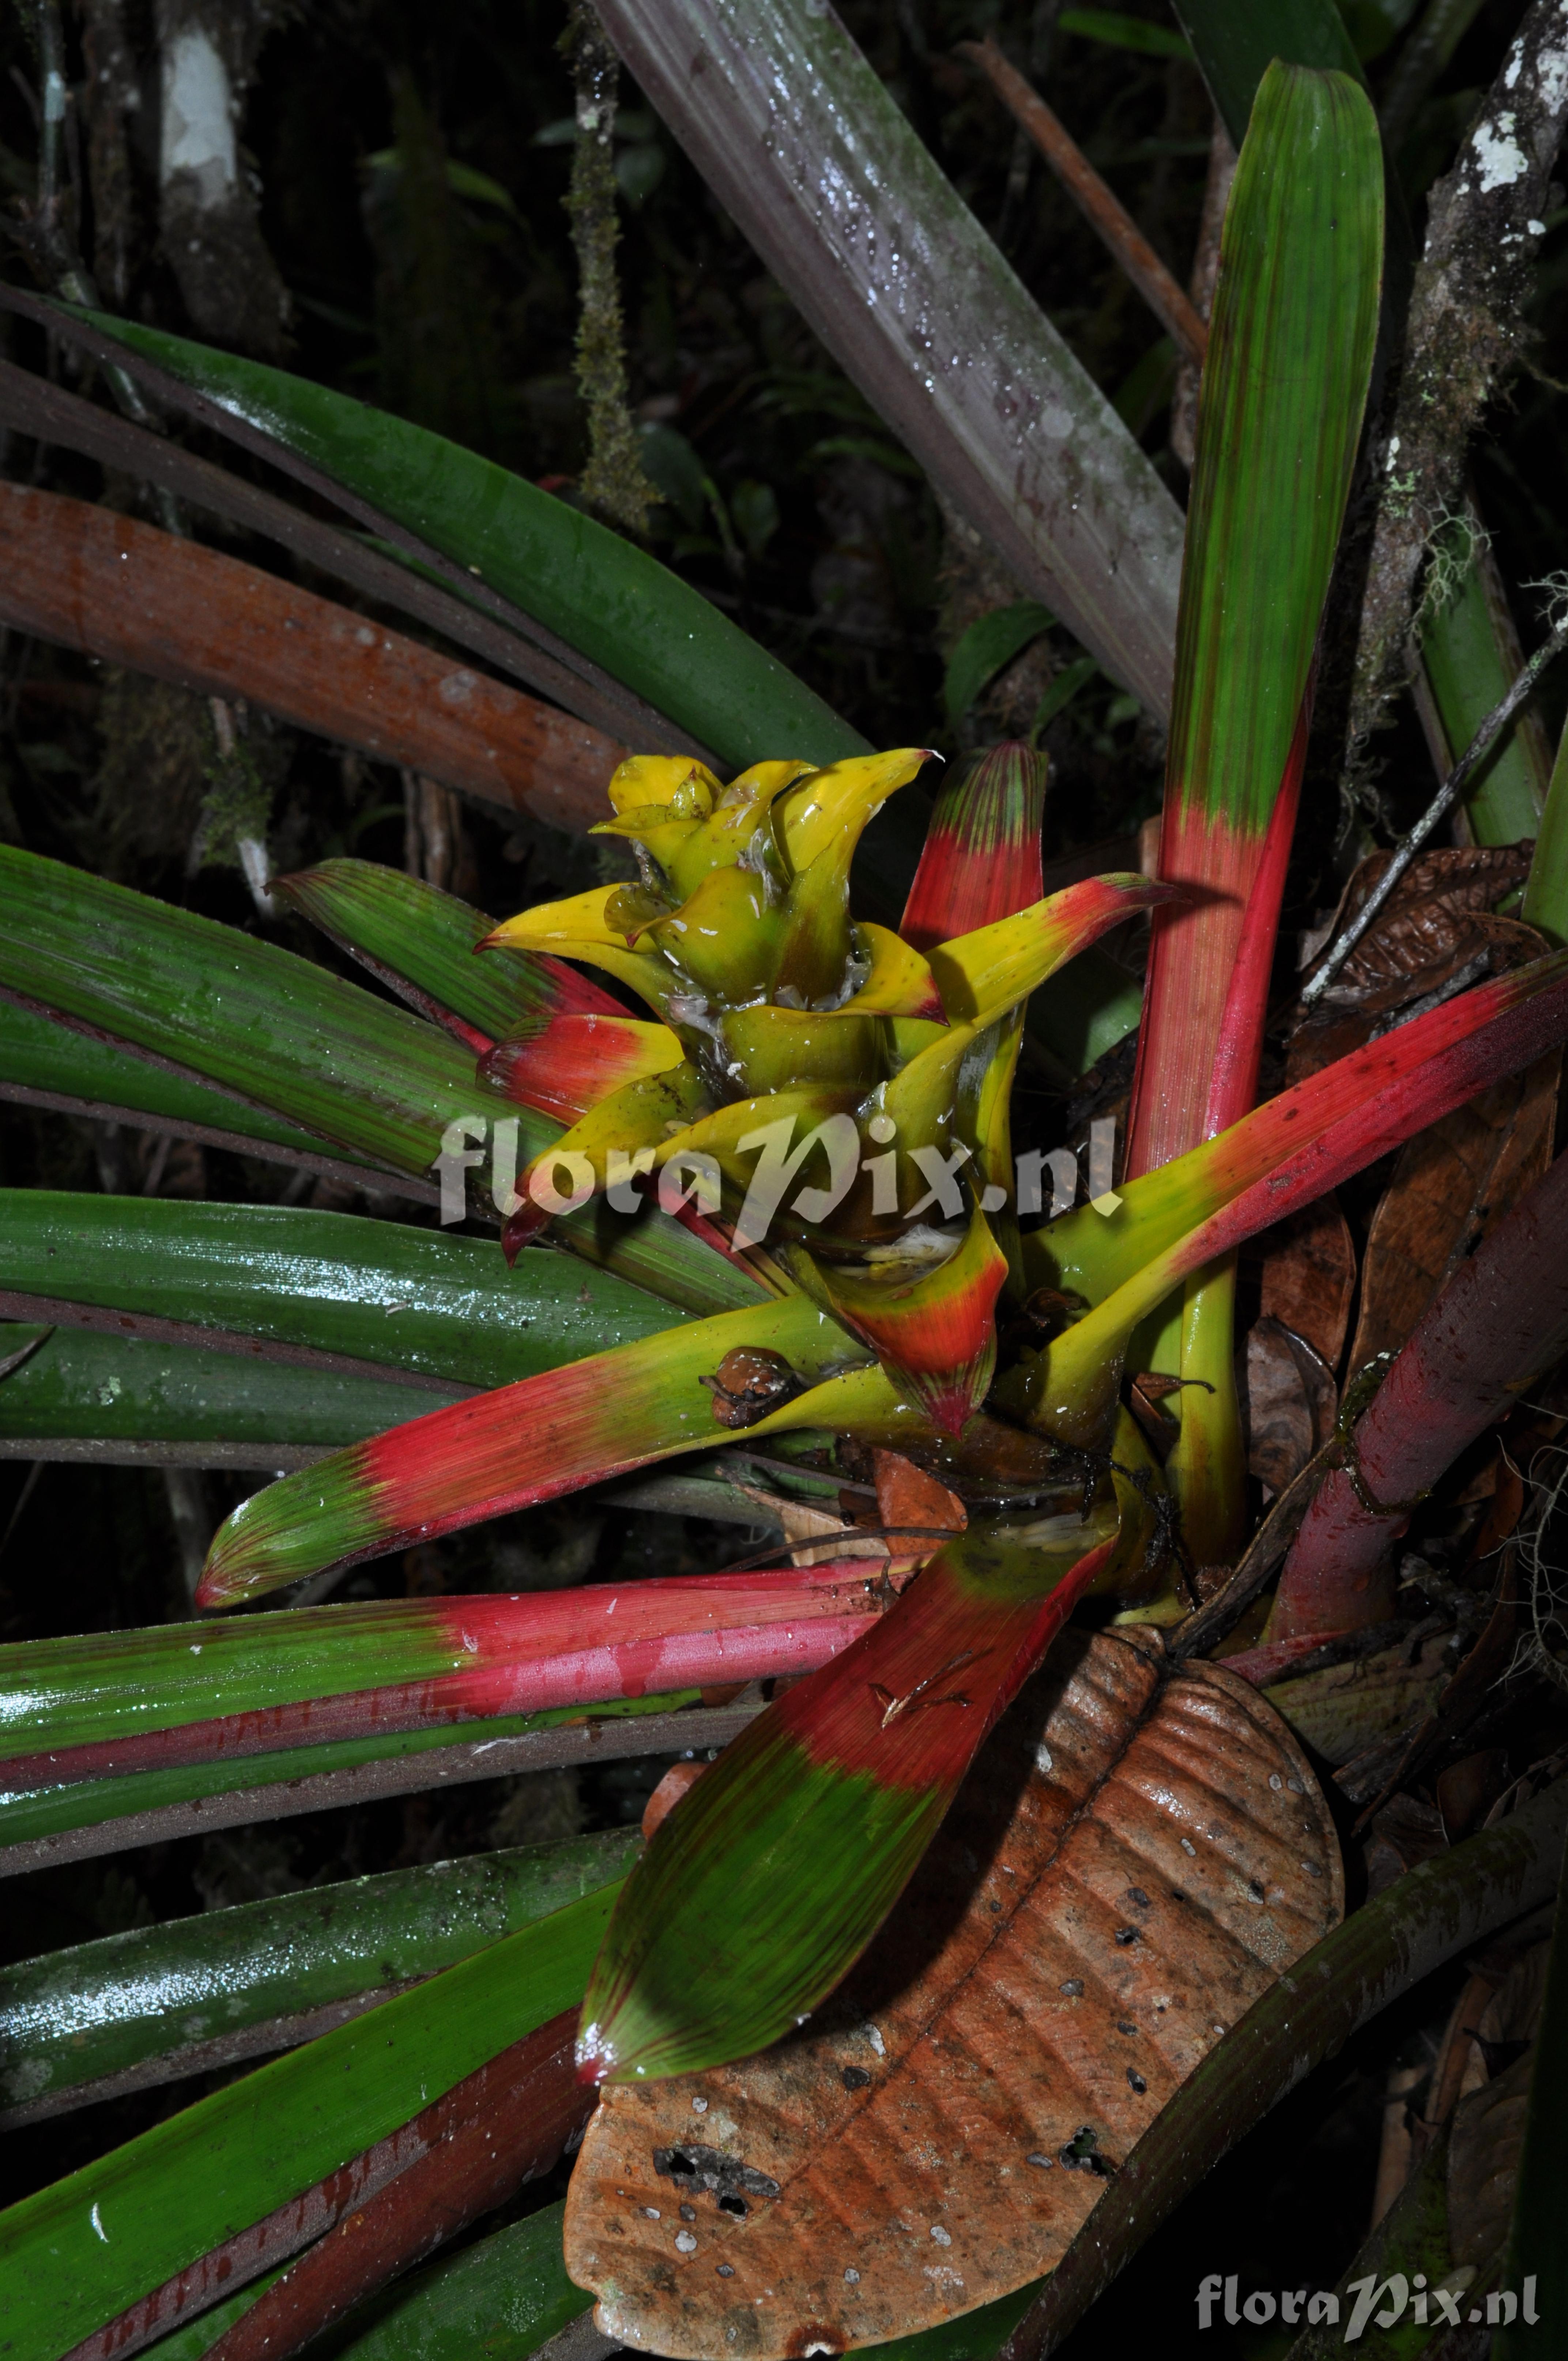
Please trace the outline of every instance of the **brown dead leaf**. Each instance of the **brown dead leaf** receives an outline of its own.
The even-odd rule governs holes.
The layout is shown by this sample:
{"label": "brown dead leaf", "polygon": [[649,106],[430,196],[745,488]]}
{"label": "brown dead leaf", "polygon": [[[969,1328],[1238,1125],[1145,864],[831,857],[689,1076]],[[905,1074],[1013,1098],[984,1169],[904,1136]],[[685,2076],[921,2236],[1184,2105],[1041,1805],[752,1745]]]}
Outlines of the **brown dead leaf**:
{"label": "brown dead leaf", "polygon": [[[1431,989],[1472,956],[1483,939],[1476,923],[1489,920],[1497,905],[1528,876],[1533,844],[1513,846],[1434,848],[1416,855],[1370,930],[1344,961],[1323,998],[1340,1005],[1397,1007],[1404,998]],[[1363,862],[1353,875],[1325,944],[1357,916],[1387,868],[1390,855],[1380,851]]]}
{"label": "brown dead leaf", "polygon": [[1263,1254],[1259,1310],[1310,1344],[1331,1371],[1338,1368],[1345,1340],[1357,1275],[1355,1250],[1348,1224],[1335,1195],[1331,1194],[1266,1234],[1259,1242]]}
{"label": "brown dead leaf", "polygon": [[899,1532],[917,1533],[922,1527],[935,1533],[964,1532],[969,1520],[961,1500],[937,1478],[897,1452],[873,1446],[872,1455],[879,1521],[888,1533],[889,1577],[900,1585],[930,1557],[940,1543],[937,1538],[896,1540],[893,1536]]}
{"label": "brown dead leaf", "polygon": [[1266,1693],[1294,1730],[1321,1756],[1333,1765],[1346,1764],[1375,1746],[1398,1741],[1421,1719],[1440,1696],[1449,1672],[1447,1633],[1428,1638],[1412,1664],[1405,1641],[1376,1653],[1268,1685]]}
{"label": "brown dead leaf", "polygon": [[1554,1050],[1521,1073],[1502,1081],[1409,1141],[1400,1152],[1372,1224],[1364,1260],[1362,1299],[1349,1367],[1360,1369],[1379,1352],[1398,1350],[1449,1275],[1544,1172],[1552,1160],[1562,1053]]}
{"label": "brown dead leaf", "polygon": [[1343,1883],[1331,1816],[1303,1754],[1255,1690],[1208,1663],[1167,1672],[1157,1644],[1133,1633],[1072,1636],[1000,1726],[911,1887],[872,1951],[806,2031],[735,2067],[605,2092],[572,2177],[565,2232],[568,2272],[598,2295],[600,2327],[629,2345],[673,2356],[799,2356],[898,2336],[968,2312],[1051,2270],[1126,2154],[1228,2026],[1341,1916]]}
{"label": "brown dead leaf", "polygon": [[[1490,972],[1499,972],[1537,955],[1544,946],[1534,929],[1496,913],[1496,904],[1525,879],[1532,849],[1529,843],[1503,848],[1441,848],[1418,856],[1363,941],[1356,946],[1313,1011],[1297,1028],[1288,1049],[1287,1081],[1293,1084],[1363,1045],[1378,1023],[1411,1003],[1451,983],[1483,956]],[[1329,927],[1302,944],[1308,966],[1361,908],[1387,865],[1388,854],[1378,852],[1359,866]]]}
{"label": "brown dead leaf", "polygon": [[1339,1400],[1332,1372],[1312,1347],[1277,1319],[1265,1315],[1253,1324],[1238,1360],[1238,1392],[1248,1470],[1274,1493],[1285,1488],[1333,1434]]}

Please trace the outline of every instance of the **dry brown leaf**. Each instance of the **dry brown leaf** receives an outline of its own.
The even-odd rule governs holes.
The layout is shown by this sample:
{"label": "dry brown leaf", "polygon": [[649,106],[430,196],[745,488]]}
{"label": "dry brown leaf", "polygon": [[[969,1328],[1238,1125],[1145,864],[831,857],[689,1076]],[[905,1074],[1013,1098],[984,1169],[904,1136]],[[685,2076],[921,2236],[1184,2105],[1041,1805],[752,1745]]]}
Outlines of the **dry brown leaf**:
{"label": "dry brown leaf", "polygon": [[[1324,998],[1341,1005],[1397,1006],[1405,998],[1433,988],[1480,947],[1482,932],[1499,902],[1529,875],[1532,844],[1491,848],[1437,848],[1417,854],[1368,933],[1344,961]],[[1386,871],[1391,855],[1380,851],[1361,862],[1350,882],[1331,933],[1335,934],[1355,917]]]}
{"label": "dry brown leaf", "polygon": [[1362,1299],[1349,1367],[1358,1370],[1379,1352],[1398,1350],[1451,1272],[1546,1170],[1552,1159],[1562,1053],[1554,1050],[1521,1073],[1499,1082],[1402,1148],[1371,1226],[1364,1262]]}
{"label": "dry brown leaf", "polygon": [[1348,1224],[1336,1196],[1331,1194],[1266,1234],[1259,1243],[1263,1252],[1259,1310],[1310,1344],[1331,1371],[1337,1369],[1345,1341],[1357,1273],[1355,1251]]}
{"label": "dry brown leaf", "polygon": [[1447,1633],[1426,1640],[1413,1664],[1405,1641],[1373,1654],[1268,1685],[1266,1695],[1315,1752],[1335,1766],[1350,1763],[1372,1746],[1395,1740],[1418,1724],[1441,1694],[1450,1671]]}
{"label": "dry brown leaf", "polygon": [[568,2272],[598,2295],[600,2327],[625,2344],[671,2356],[804,2356],[889,2338],[954,2317],[1051,2270],[1115,2168],[1225,2029],[1342,1916],[1343,1881],[1330,1813],[1301,1751],[1256,1691],[1209,1663],[1167,1672],[1157,1642],[1131,1633],[1071,1636],[1000,1726],[883,1936],[807,2030],[735,2067],[605,2092],[572,2177],[565,2232]]}
{"label": "dry brown leaf", "polygon": [[889,1578],[899,1585],[927,1561],[940,1544],[937,1538],[896,1540],[891,1536],[899,1532],[917,1533],[922,1527],[934,1533],[964,1532],[969,1519],[962,1501],[936,1477],[897,1452],[873,1446],[872,1455],[879,1521],[890,1536],[884,1544],[890,1556]]}
{"label": "dry brown leaf", "polygon": [[1264,1315],[1249,1330],[1236,1372],[1248,1470],[1274,1493],[1283,1489],[1333,1434],[1339,1400],[1332,1373],[1311,1345],[1276,1319]]}

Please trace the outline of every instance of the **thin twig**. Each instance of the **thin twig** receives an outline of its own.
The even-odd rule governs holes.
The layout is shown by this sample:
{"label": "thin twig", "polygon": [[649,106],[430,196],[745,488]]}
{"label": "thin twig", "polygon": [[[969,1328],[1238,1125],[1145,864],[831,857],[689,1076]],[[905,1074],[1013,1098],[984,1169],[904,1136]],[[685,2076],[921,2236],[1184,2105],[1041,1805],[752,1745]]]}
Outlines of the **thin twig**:
{"label": "thin twig", "polygon": [[1424,813],[1397,847],[1387,869],[1362,908],[1326,953],[1299,995],[1302,1007],[1310,1007],[1321,996],[1346,959],[1368,931],[1425,841],[1460,797],[1467,783],[1498,737],[1533,691],[1548,666],[1568,643],[1568,622],[1566,619],[1527,663],[1502,699],[1482,721],[1464,752],[1455,763]]}
{"label": "thin twig", "polygon": [[1016,122],[1032,141],[1191,365],[1201,369],[1207,351],[1208,327],[1180,286],[1050,108],[990,38],[958,44],[959,51],[978,65]]}

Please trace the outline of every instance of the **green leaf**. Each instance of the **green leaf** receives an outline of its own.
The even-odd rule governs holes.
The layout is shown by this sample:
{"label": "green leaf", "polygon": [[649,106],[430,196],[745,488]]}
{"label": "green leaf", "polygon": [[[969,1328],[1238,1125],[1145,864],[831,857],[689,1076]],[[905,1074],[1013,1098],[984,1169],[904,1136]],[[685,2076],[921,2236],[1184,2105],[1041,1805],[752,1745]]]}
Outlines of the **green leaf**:
{"label": "green leaf", "polygon": [[101,1464],[155,1464],[255,1469],[276,1473],[425,1413],[443,1399],[441,1391],[232,1352],[71,1329],[0,1326],[0,1356],[28,1337],[46,1340],[0,1384],[0,1437],[8,1456],[92,1459]]}
{"label": "green leaf", "polygon": [[[1448,767],[1465,751],[1481,722],[1500,703],[1524,663],[1501,579],[1474,514],[1462,516],[1439,539],[1431,565],[1439,578],[1431,585],[1420,631],[1420,646],[1431,705],[1434,708]],[[1544,734],[1532,708],[1527,707],[1498,741],[1465,792],[1464,807],[1475,841],[1484,846],[1510,845],[1539,835],[1551,768]]]}
{"label": "green leaf", "polygon": [[[449,1764],[462,1764],[456,1774],[472,1776],[466,1750],[591,1720],[596,1728],[696,1706],[700,1692],[690,1688],[595,1706],[590,1718],[577,1706],[420,1730],[345,1739],[277,1752],[11,1791],[0,1795],[0,1845],[36,1844],[87,1828],[96,1833],[85,1850],[95,1854],[148,1841],[141,1816],[206,1804],[215,1797],[280,1788],[383,1763],[409,1764],[408,1773],[379,1793],[401,1793],[443,1784]],[[264,1804],[236,1817],[251,1821],[269,1817]],[[280,1801],[279,1815],[305,1807],[291,1796]],[[341,1794],[318,1794],[322,1808],[345,1800]],[[647,1752],[646,1745],[618,1744],[617,1755]],[[419,1757],[435,1757],[422,1773],[415,1769]]]}
{"label": "green leaf", "polygon": [[1053,719],[1066,708],[1099,670],[1092,658],[1081,657],[1068,666],[1053,680],[1037,707],[1031,727],[1031,740],[1036,743]]}
{"label": "green leaf", "polygon": [[1144,995],[1143,983],[1099,947],[1092,947],[1073,959],[1034,994],[1029,1005],[1027,1031],[1056,1059],[1069,1078],[1085,1073],[1140,1024]]}
{"label": "green leaf", "polygon": [[8,2261],[0,2301],[0,2333],[14,2361],[51,2361],[145,2293],[391,2133],[480,2065],[578,2000],[617,1889],[610,1884],[174,2115],[140,2136],[0,2214],[0,2239]]}
{"label": "green leaf", "polygon": [[476,956],[478,945],[496,929],[497,920],[417,878],[380,864],[339,857],[294,876],[272,881],[271,888],[418,1010],[439,1023],[454,1017],[495,1041],[547,1018],[559,1008],[619,1012],[620,1005],[588,981],[554,960],[526,954]]}
{"label": "green leaf", "polygon": [[734,765],[786,754],[823,764],[869,751],[860,735],[696,589],[635,545],[530,482],[422,427],[283,371],[105,315],[88,313],[91,322],[355,490],[499,592]]}
{"label": "green leaf", "polygon": [[712,1446],[717,1433],[710,1394],[702,1386],[731,1348],[757,1348],[782,1353],[808,1390],[754,1429],[825,1423],[812,1395],[829,1373],[865,1358],[839,1324],[801,1295],[771,1301],[634,1343],[435,1413],[263,1490],[233,1513],[214,1539],[198,1603],[231,1605],[322,1570],[444,1533],[683,1451]]}
{"label": "green leaf", "polygon": [[949,726],[956,727],[986,684],[1054,622],[1051,613],[1036,600],[1024,600],[982,615],[965,631],[948,661],[944,682],[945,705]]}
{"label": "green leaf", "polygon": [[[39,856],[0,846],[0,987],[208,1081],[389,1170],[426,1179],[450,1123],[495,1111],[499,1103],[476,1082],[473,1054],[428,1024],[280,948]],[[718,1310],[758,1299],[761,1290],[745,1275],[656,1210],[630,1222],[591,1207],[556,1221],[557,1242],[693,1310]],[[519,1117],[519,1166],[561,1134],[559,1126],[530,1110],[506,1108]]]}
{"label": "green leaf", "polygon": [[1058,29],[1113,46],[1154,56],[1192,60],[1190,44],[1179,34],[1160,24],[1100,8],[1074,7],[1062,10],[1057,19]]}
{"label": "green leaf", "polygon": [[615,1277],[547,1252],[525,1253],[510,1271],[495,1244],[354,1216],[282,1207],[116,1197],[30,1189],[0,1191],[0,1290],[214,1329],[214,1338],[240,1336],[393,1367],[457,1385],[487,1388],[539,1373],[682,1323],[668,1304]]}
{"label": "green leaf", "polygon": [[624,1874],[641,1842],[636,1829],[627,1829],[352,1880],[121,1933],[0,1969],[0,2107],[50,2101],[110,2078],[135,2075],[137,2087],[294,2044],[312,2014],[445,1969]]}
{"label": "green leaf", "polygon": [[1296,730],[1354,460],[1376,337],[1383,237],[1382,166],[1376,119],[1361,89],[1343,77],[1275,64],[1263,80],[1226,217],[1187,533],[1168,778],[1179,802],[1237,831],[1260,835],[1273,807]]}
{"label": "green leaf", "polygon": [[1342,72],[1365,88],[1365,79],[1355,48],[1334,0],[1272,0],[1263,8],[1254,0],[1172,0],[1173,11],[1184,31],[1234,144],[1239,148],[1245,135],[1255,94],[1272,60]]}
{"label": "green leaf", "polygon": [[[242,1103],[191,1076],[158,1066],[112,1043],[65,1028],[47,1016],[0,998],[0,1097],[26,1093],[31,1098],[80,1103],[83,1110],[115,1110],[160,1118],[159,1128],[178,1128],[186,1136],[224,1135],[241,1148],[252,1141],[258,1155],[274,1148],[281,1160],[326,1159],[333,1152],[320,1137]],[[384,1170],[339,1151],[342,1161],[362,1163],[373,1181]]]}

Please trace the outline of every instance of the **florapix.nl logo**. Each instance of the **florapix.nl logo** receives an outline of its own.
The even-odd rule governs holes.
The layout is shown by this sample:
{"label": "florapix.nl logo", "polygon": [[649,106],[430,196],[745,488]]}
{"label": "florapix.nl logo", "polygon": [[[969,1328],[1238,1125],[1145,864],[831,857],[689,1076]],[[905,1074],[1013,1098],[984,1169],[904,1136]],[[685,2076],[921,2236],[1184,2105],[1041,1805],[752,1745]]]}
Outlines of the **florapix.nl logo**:
{"label": "florapix.nl logo", "polygon": [[1536,2305],[1537,2274],[1524,2277],[1519,2290],[1497,2289],[1471,2297],[1476,2268],[1464,2265],[1435,2284],[1419,2271],[1409,2277],[1396,2272],[1380,2280],[1373,2274],[1348,2282],[1343,2291],[1298,2289],[1277,2291],[1255,2290],[1238,2300],[1239,2278],[1209,2273],[1200,2283],[1195,2299],[1200,2330],[1211,2330],[1219,2319],[1232,2326],[1343,2326],[1343,2343],[1354,2345],[1370,2325],[1386,2331],[1407,2320],[1411,2327],[1535,2326],[1541,2318]]}
{"label": "florapix.nl logo", "polygon": [[[735,1228],[735,1244],[741,1248],[765,1244],[782,1207],[812,1225],[827,1221],[863,1173],[871,1180],[872,1213],[898,1213],[909,1224],[956,1221],[966,1212],[965,1169],[974,1153],[967,1145],[901,1147],[890,1119],[875,1116],[866,1128],[877,1152],[866,1156],[860,1132],[849,1114],[833,1115],[796,1138],[795,1117],[777,1118],[740,1138],[738,1151],[756,1158]],[[656,1150],[609,1148],[601,1190],[592,1161],[576,1150],[543,1159],[529,1175],[528,1196],[551,1216],[572,1213],[600,1193],[613,1211],[630,1218],[651,1202],[674,1216],[689,1206],[708,1217],[720,1212],[722,1176],[717,1159],[702,1151],[682,1151],[655,1170]],[[1116,1119],[1105,1116],[1091,1123],[1083,1171],[1072,1149],[1030,1150],[1015,1158],[1012,1191],[994,1182],[976,1193],[981,1211],[992,1214],[1009,1204],[1019,1217],[1058,1216],[1078,1203],[1080,1191],[1107,1216],[1122,1202],[1113,1190]],[[442,1225],[459,1224],[476,1210],[470,1192],[485,1193],[504,1220],[519,1209],[520,1120],[474,1114],[447,1125],[433,1168],[440,1180]]]}

